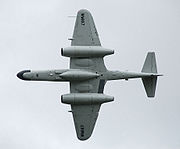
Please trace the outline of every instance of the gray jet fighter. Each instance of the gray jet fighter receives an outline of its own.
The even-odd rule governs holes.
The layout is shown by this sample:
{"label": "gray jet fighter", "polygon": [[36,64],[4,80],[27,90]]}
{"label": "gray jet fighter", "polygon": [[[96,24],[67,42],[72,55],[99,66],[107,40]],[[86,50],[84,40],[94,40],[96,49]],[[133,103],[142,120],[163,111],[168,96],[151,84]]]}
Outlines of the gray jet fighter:
{"label": "gray jet fighter", "polygon": [[138,73],[134,72],[114,71],[110,71],[106,69],[103,58],[108,55],[114,54],[114,50],[103,48],[101,45],[98,34],[92,16],[88,10],[81,9],[77,14],[73,36],[70,40],[71,40],[71,47],[61,48],[61,55],[70,58],[70,69],[50,70],[39,71],[25,70],[18,73],[17,77],[23,80],[32,81],[55,81],[57,82],[66,81],[70,82],[70,93],[61,96],[61,102],[67,104],[71,104],[71,111],[73,115],[74,122],[77,135],[78,139],[82,140],[86,140],[90,137],[92,133],[97,119],[101,104],[113,101],[114,97],[103,94],[104,87],[107,81],[111,80],[115,80],[124,79],[126,80],[134,78],[141,78],[145,88],[148,97],[154,97],[156,87],[157,77],[162,75],[157,73],[156,61],[154,52],[148,52],[142,71]]}

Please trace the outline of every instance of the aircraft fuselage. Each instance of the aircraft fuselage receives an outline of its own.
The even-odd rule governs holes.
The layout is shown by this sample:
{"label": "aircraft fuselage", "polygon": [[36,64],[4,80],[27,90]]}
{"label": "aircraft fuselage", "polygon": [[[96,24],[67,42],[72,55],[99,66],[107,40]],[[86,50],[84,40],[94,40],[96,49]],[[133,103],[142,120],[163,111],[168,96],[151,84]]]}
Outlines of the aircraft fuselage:
{"label": "aircraft fuselage", "polygon": [[22,71],[17,74],[18,78],[22,79],[23,80],[42,81],[55,81],[59,82],[64,81],[80,81],[92,79],[97,78],[105,80],[116,80],[123,79],[127,80],[133,78],[140,78],[154,76],[156,75],[157,77],[157,74],[149,73],[139,73],[123,71],[108,71],[108,70],[104,72],[94,72],[85,70],[73,69],[62,69],[60,70],[52,70],[36,71],[26,70]]}

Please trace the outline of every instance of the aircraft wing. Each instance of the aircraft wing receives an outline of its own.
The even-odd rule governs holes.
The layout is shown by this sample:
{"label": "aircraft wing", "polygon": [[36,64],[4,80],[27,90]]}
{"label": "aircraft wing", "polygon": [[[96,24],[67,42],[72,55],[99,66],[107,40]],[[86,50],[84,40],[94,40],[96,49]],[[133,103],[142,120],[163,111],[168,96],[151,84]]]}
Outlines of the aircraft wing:
{"label": "aircraft wing", "polygon": [[[101,104],[89,104],[83,105],[85,104],[81,105],[71,105],[71,108],[73,116],[77,136],[80,140],[84,140],[88,139],[91,135],[93,131],[98,115],[98,114]],[[90,80],[84,81],[79,81],[70,82],[70,92],[73,93],[103,93],[105,82],[106,84],[105,80],[97,78],[95,78]],[[91,70],[95,70],[99,73],[103,71],[106,71],[106,69],[104,65],[104,62],[102,58],[71,58],[70,63],[70,68],[73,69],[83,69],[91,71]],[[94,63],[90,64],[92,60],[93,62]],[[83,65],[78,65],[81,63]]]}
{"label": "aircraft wing", "polygon": [[[75,25],[72,42],[71,41],[71,46],[101,46],[101,45],[95,25],[92,17],[89,11],[83,9],[78,12]],[[71,105],[71,108],[73,116],[77,136],[80,140],[84,140],[88,139],[91,135],[92,133],[97,119],[101,104],[85,104],[81,105]],[[82,58],[75,57],[71,57],[70,60],[70,69],[78,69],[96,72],[101,74],[101,72],[105,72],[107,70],[104,64],[104,61],[102,57],[80,57]],[[70,82],[70,92],[73,93],[103,93],[105,82],[106,84],[105,80],[97,78],[95,78],[90,80],[84,81],[78,81]]]}
{"label": "aircraft wing", "polygon": [[82,9],[77,14],[77,16],[74,31],[72,40],[71,45],[72,46],[101,46],[101,44],[99,38],[98,33],[95,26],[92,16],[88,10]]}
{"label": "aircraft wing", "polygon": [[99,110],[101,105],[100,104],[97,104],[93,105],[71,105],[71,110],[72,108],[74,122],[76,130],[77,136],[80,140],[84,140],[88,139],[91,135],[93,131],[98,115]]}
{"label": "aircraft wing", "polygon": [[[100,109],[101,104],[83,104],[81,105],[71,105],[71,109],[73,116],[76,132],[77,136],[80,140],[84,140],[88,139],[91,135],[93,131],[98,115],[98,113]],[[72,82],[70,83],[70,87],[71,93],[87,93],[85,92],[94,93],[102,93],[104,89],[105,81],[106,80],[95,79],[93,79],[91,80],[79,82],[78,83]]]}

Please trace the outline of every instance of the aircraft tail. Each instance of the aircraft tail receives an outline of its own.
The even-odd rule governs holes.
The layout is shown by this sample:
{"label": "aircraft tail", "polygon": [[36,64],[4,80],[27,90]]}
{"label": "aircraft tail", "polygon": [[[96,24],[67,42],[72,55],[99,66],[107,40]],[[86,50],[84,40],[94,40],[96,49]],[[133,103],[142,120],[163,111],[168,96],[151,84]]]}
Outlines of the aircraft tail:
{"label": "aircraft tail", "polygon": [[155,53],[153,52],[148,52],[148,53],[145,60],[143,67],[141,72],[146,73],[152,73],[152,75],[148,77],[143,77],[142,80],[146,93],[148,97],[154,97],[155,95],[156,86],[157,82],[157,76],[161,76],[157,74],[157,69],[156,62]]}

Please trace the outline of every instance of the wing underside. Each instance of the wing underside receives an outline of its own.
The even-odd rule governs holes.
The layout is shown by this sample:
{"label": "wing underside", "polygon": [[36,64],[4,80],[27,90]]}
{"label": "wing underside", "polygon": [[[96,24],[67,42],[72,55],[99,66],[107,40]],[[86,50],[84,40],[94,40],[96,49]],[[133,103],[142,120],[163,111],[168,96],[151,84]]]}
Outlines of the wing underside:
{"label": "wing underside", "polygon": [[81,140],[85,140],[89,138],[91,135],[95,125],[98,115],[99,110],[100,108],[100,104],[95,104],[97,105],[71,105],[72,112],[75,126],[76,130],[77,137]]}
{"label": "wing underside", "polygon": [[101,44],[99,38],[98,33],[95,26],[92,16],[88,10],[83,9],[79,11],[78,12],[75,25],[73,36],[71,44],[71,46],[101,46]]}
{"label": "wing underside", "polygon": [[[97,31],[92,17],[89,11],[83,9],[78,12],[75,25],[72,42],[71,41],[71,46],[101,46],[101,45]],[[73,116],[76,132],[77,136],[80,140],[84,140],[88,139],[91,135],[92,133],[97,119],[101,104],[91,104],[83,105],[85,104],[81,105],[71,105],[71,109]],[[87,57],[83,57],[79,58],[77,57],[73,57],[75,58],[70,58],[70,68],[73,69],[80,69],[99,73],[103,72],[107,70],[104,64],[104,61],[102,57],[93,58]],[[70,82],[70,92],[73,93],[103,93],[105,82],[105,80],[102,80],[98,78],[94,78],[94,79],[84,81]]]}
{"label": "wing underside", "polygon": [[[77,136],[80,140],[84,140],[88,139],[91,135],[93,131],[98,115],[98,114],[101,104],[88,104],[84,105],[71,105],[71,109],[73,116],[76,132]],[[98,79],[94,79],[90,80],[81,82],[71,82],[70,85],[71,93],[102,93],[104,88],[105,81],[104,80],[102,84],[102,80]]]}

